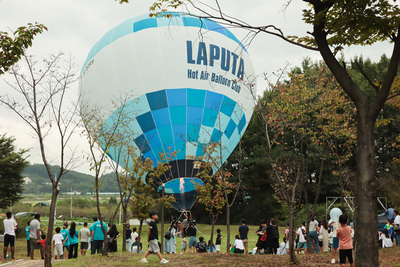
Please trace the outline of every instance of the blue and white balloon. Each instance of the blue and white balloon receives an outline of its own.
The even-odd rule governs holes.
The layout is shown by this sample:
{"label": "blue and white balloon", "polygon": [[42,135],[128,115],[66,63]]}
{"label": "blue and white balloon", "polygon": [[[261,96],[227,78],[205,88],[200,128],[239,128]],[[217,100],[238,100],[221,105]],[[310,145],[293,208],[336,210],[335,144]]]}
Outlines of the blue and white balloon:
{"label": "blue and white balloon", "polygon": [[[177,201],[173,206],[179,210],[190,209],[196,201],[195,183],[204,184],[196,176],[198,169],[194,167],[194,158],[203,155],[205,146],[211,142],[221,142],[222,152],[222,163],[226,160],[237,145],[251,118],[254,105],[254,100],[247,85],[250,84],[255,91],[255,76],[248,52],[242,43],[225,27],[208,19],[201,19],[185,13],[172,12],[172,18],[141,16],[127,20],[109,31],[96,43],[89,53],[81,71],[80,80],[80,102],[87,107],[99,110],[104,124],[110,123],[119,108],[114,106],[117,99],[124,95],[132,96],[124,102],[124,108],[129,108],[133,119],[130,124],[131,136],[144,158],[151,158],[155,167],[161,160],[159,154],[177,150],[177,156],[169,163],[171,168],[168,174],[159,178],[155,185],[159,190],[161,184],[165,182],[165,193],[174,195]],[[110,152],[110,156],[115,160],[115,156]]]}

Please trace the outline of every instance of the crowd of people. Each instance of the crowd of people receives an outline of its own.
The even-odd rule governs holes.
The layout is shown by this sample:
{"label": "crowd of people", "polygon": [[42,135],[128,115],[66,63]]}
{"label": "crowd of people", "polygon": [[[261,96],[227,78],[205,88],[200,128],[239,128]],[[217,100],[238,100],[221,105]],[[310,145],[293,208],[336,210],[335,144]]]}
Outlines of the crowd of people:
{"label": "crowd of people", "polygon": [[[343,208],[338,221],[323,219],[319,222],[314,215],[308,224],[308,245],[306,241],[306,222],[302,222],[300,227],[293,231],[295,237],[294,250],[298,253],[305,253],[308,249],[312,253],[327,252],[332,251],[332,263],[335,263],[338,248],[340,263],[346,262],[346,258],[353,267],[354,263],[352,256],[354,229],[348,225],[348,219]],[[78,247],[80,239],[80,251],[82,256],[90,249],[91,254],[102,253],[104,237],[103,228],[107,230],[108,253],[118,251],[117,242],[120,235],[115,224],[108,225],[94,217],[92,225],[88,229],[88,222],[84,223],[82,229],[78,232],[75,222],[65,222],[62,229],[56,227],[52,242],[55,259],[63,259],[65,250],[67,250],[69,259],[78,257]],[[246,224],[246,220],[242,218],[240,227],[234,241],[231,245],[230,252],[241,254],[278,254],[283,255],[289,253],[289,237],[290,229],[288,224],[282,241],[279,245],[279,231],[276,220],[272,218],[268,223],[264,220],[260,221],[260,226],[256,233],[258,237],[255,250],[249,250],[249,228]],[[189,252],[198,253],[214,252],[220,254],[222,238],[221,229],[216,229],[215,246],[211,239],[207,244],[201,236],[197,242],[197,229],[195,220],[184,213],[184,221],[173,220],[164,236],[164,251],[168,254],[176,253],[177,237],[182,236],[182,243],[180,253],[185,253],[187,248]],[[44,259],[46,235],[40,231],[40,215],[36,213],[34,219],[28,222],[25,229],[27,241],[27,256],[34,260],[34,251],[39,249],[41,258]],[[383,248],[399,245],[400,234],[398,229],[400,228],[400,215],[398,210],[394,210],[394,220],[389,218],[383,230],[378,232],[378,236]],[[150,212],[150,218],[149,229],[147,235],[148,247],[141,262],[146,263],[148,254],[153,253],[159,257],[161,263],[169,262],[161,256],[160,249],[161,245],[158,241],[158,230],[156,222],[158,218],[157,212]],[[4,222],[4,259],[10,245],[11,259],[14,259],[15,234],[18,224],[18,219],[11,217],[11,212],[7,212]],[[138,236],[136,226],[131,230],[130,225],[126,223],[126,247],[129,252],[142,252],[143,245]]]}

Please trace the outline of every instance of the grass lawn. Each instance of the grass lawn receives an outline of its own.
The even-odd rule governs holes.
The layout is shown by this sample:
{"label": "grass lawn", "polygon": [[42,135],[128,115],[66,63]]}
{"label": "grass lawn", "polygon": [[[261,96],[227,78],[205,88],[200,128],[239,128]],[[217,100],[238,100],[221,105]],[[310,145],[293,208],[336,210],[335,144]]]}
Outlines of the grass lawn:
{"label": "grass lawn", "polygon": [[[163,253],[163,256],[170,261],[169,265],[186,266],[284,266],[289,266],[289,257],[276,255],[245,255],[202,253],[193,254],[188,253],[180,255],[181,238],[178,236],[176,248],[177,254],[172,255]],[[122,252],[122,236],[118,240],[118,252],[114,253],[109,253],[109,257],[103,257],[99,255],[90,256],[90,252],[85,256],[80,256],[80,252],[77,259],[52,261],[53,265],[58,267],[93,266],[129,266],[146,265],[139,262],[143,255],[135,254],[127,252]],[[317,255],[313,254],[309,255],[299,255],[300,266],[339,266],[339,264],[332,265],[330,262],[331,258],[331,253],[321,253]],[[380,266],[390,267],[395,266],[400,266],[400,247],[394,247],[396,248],[380,249]],[[26,243],[26,239],[17,239],[16,246],[16,259],[27,258]],[[197,237],[203,236],[207,242],[210,237],[211,229],[210,225],[199,224]],[[249,249],[253,249],[258,238],[255,232],[259,226],[250,225],[249,240]],[[222,251],[225,252],[226,248],[226,226],[219,225],[214,228],[220,228],[223,237],[222,244]],[[148,260],[148,266],[158,265],[160,259],[155,255],[149,255]],[[146,240],[148,227],[144,224],[143,235],[143,247],[147,249],[147,244]],[[231,243],[234,239],[234,236],[237,232],[239,225],[233,225],[231,228]],[[40,252],[35,250],[35,259],[40,259]],[[281,239],[283,236],[284,228],[280,227]],[[122,225],[117,225],[118,230],[122,230]],[[1,259],[0,264],[5,263],[5,259]],[[162,234],[159,228],[159,236]],[[78,230],[83,226],[78,226]]]}

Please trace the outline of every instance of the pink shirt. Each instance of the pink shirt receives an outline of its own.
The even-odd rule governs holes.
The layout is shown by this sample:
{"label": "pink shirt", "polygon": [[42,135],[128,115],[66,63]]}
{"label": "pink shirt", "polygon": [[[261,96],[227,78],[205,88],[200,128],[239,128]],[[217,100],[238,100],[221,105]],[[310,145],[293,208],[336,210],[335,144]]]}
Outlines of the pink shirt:
{"label": "pink shirt", "polygon": [[351,236],[351,227],[349,226],[345,226],[343,227],[339,227],[336,232],[336,236],[339,240],[339,250],[342,250],[353,249],[352,241]]}

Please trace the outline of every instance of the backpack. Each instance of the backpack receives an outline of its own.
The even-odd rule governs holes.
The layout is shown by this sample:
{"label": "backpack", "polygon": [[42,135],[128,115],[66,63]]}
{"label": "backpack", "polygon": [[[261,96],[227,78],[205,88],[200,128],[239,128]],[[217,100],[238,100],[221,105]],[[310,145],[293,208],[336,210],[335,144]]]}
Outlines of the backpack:
{"label": "backpack", "polygon": [[171,237],[171,232],[169,227],[167,231],[164,235],[165,239],[169,240]]}
{"label": "backpack", "polygon": [[272,237],[275,239],[279,239],[279,236],[278,227],[274,225],[272,229]]}
{"label": "backpack", "polygon": [[199,242],[198,245],[199,252],[206,252],[207,250],[207,244],[204,242]]}

